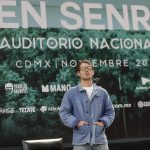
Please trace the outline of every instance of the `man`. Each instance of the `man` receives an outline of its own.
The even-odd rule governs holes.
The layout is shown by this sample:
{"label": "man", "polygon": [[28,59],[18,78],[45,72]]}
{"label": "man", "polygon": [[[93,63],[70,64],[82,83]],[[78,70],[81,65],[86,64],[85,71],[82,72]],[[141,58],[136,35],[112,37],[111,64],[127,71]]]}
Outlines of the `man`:
{"label": "man", "polygon": [[77,74],[80,78],[80,83],[74,87],[73,87],[67,91],[64,95],[60,109],[60,110],[59,114],[62,121],[65,125],[71,128],[73,128],[73,139],[72,144],[74,145],[73,150],[108,150],[108,143],[107,138],[105,134],[105,128],[109,127],[113,121],[115,116],[115,112],[108,94],[106,90],[101,87],[99,87],[95,84],[93,83],[92,78],[93,80],[94,71],[93,67],[90,61],[84,60],[79,62],[77,66]]}

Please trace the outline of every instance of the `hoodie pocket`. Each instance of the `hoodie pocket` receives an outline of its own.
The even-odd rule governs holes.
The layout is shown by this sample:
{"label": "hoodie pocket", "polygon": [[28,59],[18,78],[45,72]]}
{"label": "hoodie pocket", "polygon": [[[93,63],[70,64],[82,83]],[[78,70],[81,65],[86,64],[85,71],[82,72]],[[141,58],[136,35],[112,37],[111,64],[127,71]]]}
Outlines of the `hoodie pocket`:
{"label": "hoodie pocket", "polygon": [[82,126],[73,130],[73,144],[74,142],[77,143],[81,143],[86,141],[87,139],[88,133],[88,129],[87,125],[83,125],[85,126]]}
{"label": "hoodie pocket", "polygon": [[78,128],[78,132],[85,133],[89,132],[88,131],[88,126],[86,125],[84,125]]}
{"label": "hoodie pocket", "polygon": [[96,125],[95,128],[95,133],[96,137],[101,136],[99,135],[103,134],[104,130],[105,130],[103,126],[100,126]]}

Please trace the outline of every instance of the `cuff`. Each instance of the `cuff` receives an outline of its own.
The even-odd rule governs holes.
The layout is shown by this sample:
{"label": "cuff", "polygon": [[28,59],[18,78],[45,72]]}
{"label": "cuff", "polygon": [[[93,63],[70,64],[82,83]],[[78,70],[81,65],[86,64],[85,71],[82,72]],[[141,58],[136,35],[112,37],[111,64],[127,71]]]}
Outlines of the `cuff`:
{"label": "cuff", "polygon": [[81,120],[75,119],[73,123],[73,128],[75,128],[80,121]]}
{"label": "cuff", "polygon": [[107,127],[107,123],[105,119],[102,118],[97,121],[102,122],[104,123],[104,127],[108,128]]}

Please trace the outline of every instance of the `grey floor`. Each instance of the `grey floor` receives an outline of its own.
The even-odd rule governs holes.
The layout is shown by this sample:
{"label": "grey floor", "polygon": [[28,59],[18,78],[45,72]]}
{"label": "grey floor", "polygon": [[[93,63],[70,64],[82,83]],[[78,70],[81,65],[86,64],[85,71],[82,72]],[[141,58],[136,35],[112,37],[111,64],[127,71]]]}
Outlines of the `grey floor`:
{"label": "grey floor", "polygon": [[[109,142],[109,149],[112,150],[149,150],[150,148],[150,138],[145,139],[145,138],[143,139],[136,140],[127,139],[124,141],[116,140],[115,142],[114,140]],[[0,148],[0,150],[22,150],[22,148],[20,147],[6,147],[4,148]],[[64,150],[72,150],[72,148],[68,146],[67,147],[66,145]]]}

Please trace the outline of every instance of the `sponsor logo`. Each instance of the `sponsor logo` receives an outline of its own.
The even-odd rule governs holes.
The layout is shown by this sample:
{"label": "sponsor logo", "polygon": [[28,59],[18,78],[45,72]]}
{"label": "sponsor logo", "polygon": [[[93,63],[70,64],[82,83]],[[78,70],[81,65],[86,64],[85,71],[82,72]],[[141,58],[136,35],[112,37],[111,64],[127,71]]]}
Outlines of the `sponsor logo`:
{"label": "sponsor logo", "polygon": [[64,92],[71,88],[71,85],[69,84],[65,85],[61,85],[60,84],[56,85],[41,85],[42,91],[42,92],[46,93],[51,92]]}
{"label": "sponsor logo", "polygon": [[47,106],[42,106],[40,109],[41,112],[46,112],[47,110]]}
{"label": "sponsor logo", "polygon": [[148,107],[150,107],[150,101],[146,101],[142,102],[144,101],[139,101],[137,104],[139,108]]}
{"label": "sponsor logo", "polygon": [[40,111],[44,113],[45,112],[53,112],[61,110],[60,109],[60,107],[56,107],[50,106],[52,107],[45,106],[41,106]]}
{"label": "sponsor logo", "polygon": [[150,83],[150,79],[142,77],[141,76],[141,80],[142,86],[136,87],[136,90],[146,90],[150,89],[150,85],[149,87]]}
{"label": "sponsor logo", "polygon": [[15,112],[14,108],[0,108],[0,114],[13,114]]}
{"label": "sponsor logo", "polygon": [[37,111],[35,109],[37,108],[35,106],[31,106],[29,107],[23,107],[19,108],[19,111],[22,113],[35,113]]}
{"label": "sponsor logo", "polygon": [[149,79],[142,77],[141,76],[142,85],[147,85],[145,84],[150,83],[150,79]]}
{"label": "sponsor logo", "polygon": [[5,91],[8,93],[12,94],[13,93],[17,94],[24,93],[28,93],[28,91],[27,84],[18,84],[6,83],[5,86]]}
{"label": "sponsor logo", "polygon": [[113,104],[113,107],[116,108],[131,108],[132,105],[130,103],[128,104]]}

